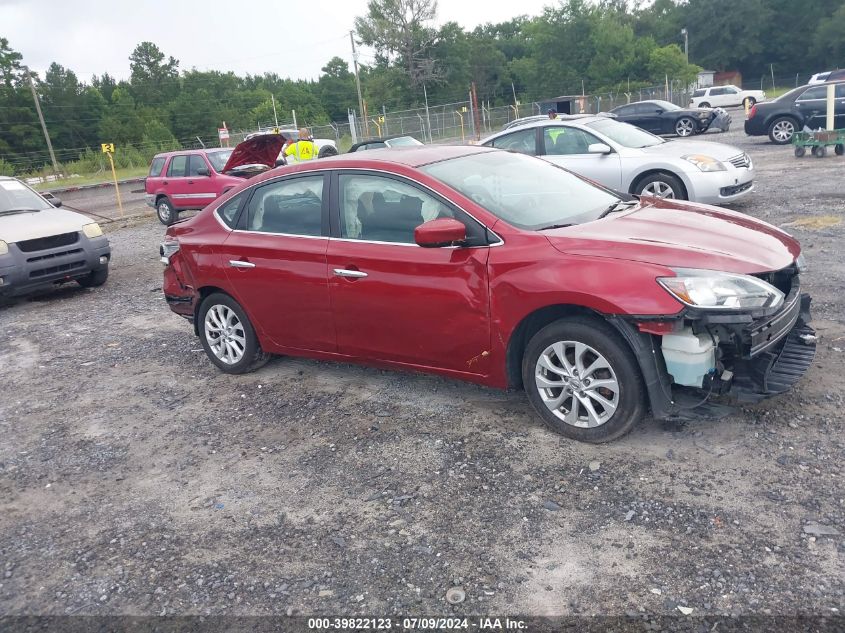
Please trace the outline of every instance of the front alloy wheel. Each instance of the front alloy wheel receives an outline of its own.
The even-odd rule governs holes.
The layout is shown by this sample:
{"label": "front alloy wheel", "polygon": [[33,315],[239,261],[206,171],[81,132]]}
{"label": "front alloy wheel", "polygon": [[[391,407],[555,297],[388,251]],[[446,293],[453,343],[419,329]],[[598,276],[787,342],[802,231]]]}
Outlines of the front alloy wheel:
{"label": "front alloy wheel", "polygon": [[552,413],[568,425],[584,428],[598,427],[606,423],[617,409],[619,401],[619,384],[615,373],[606,358],[592,347],[578,341],[561,341],[548,346],[541,354],[536,363],[534,378],[540,397]]}
{"label": "front alloy wheel", "polygon": [[675,126],[675,130],[676,134],[680,137],[687,137],[692,136],[695,132],[695,124],[693,120],[689,118],[684,117],[677,121]]}
{"label": "front alloy wheel", "polygon": [[522,374],[523,384],[531,404],[546,424],[562,435],[577,440],[596,443],[610,441],[627,433],[646,413],[645,390],[639,368],[630,347],[611,326],[598,318],[572,317],[554,322],[540,330],[530,339],[523,357]]}

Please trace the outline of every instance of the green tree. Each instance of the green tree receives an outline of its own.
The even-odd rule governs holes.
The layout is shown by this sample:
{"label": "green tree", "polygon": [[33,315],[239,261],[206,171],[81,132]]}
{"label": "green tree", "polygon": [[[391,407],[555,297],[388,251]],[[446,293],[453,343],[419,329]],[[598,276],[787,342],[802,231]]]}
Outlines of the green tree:
{"label": "green tree", "polygon": [[672,44],[666,46],[653,49],[648,59],[647,67],[650,79],[656,83],[661,83],[667,78],[680,81],[685,85],[690,85],[695,82],[698,72],[702,69],[695,65],[687,63],[685,55],[678,45]]}
{"label": "green tree", "polygon": [[357,93],[354,76],[350,71],[347,62],[339,57],[333,57],[322,69],[323,74],[319,77],[317,88],[320,99],[330,119],[336,121],[346,119],[348,108],[357,108]]}
{"label": "green tree", "polygon": [[406,72],[412,88],[431,79],[434,74],[434,61],[428,53],[436,32],[429,24],[435,19],[437,11],[437,0],[369,0],[367,16],[355,18],[355,27],[358,36],[363,43],[373,47],[380,53],[388,57],[392,56],[396,58]]}
{"label": "green tree", "polygon": [[813,41],[812,51],[819,60],[820,68],[826,63],[830,64],[825,60],[845,60],[845,39],[843,35],[845,31],[845,4],[841,4],[829,17],[822,19],[816,29]]}
{"label": "green tree", "polygon": [[138,104],[143,105],[160,106],[175,96],[179,90],[179,80],[178,61],[171,56],[165,62],[165,55],[154,43],[145,41],[139,44],[133,51],[129,58],[131,75],[130,83],[133,97]]}

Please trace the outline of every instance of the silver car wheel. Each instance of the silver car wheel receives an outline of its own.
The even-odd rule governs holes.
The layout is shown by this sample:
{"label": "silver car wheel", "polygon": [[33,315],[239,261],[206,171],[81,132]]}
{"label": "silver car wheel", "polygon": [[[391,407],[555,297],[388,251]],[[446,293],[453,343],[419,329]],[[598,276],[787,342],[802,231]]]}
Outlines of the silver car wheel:
{"label": "silver car wheel", "polygon": [[675,130],[677,135],[681,137],[686,137],[691,136],[694,132],[694,124],[692,120],[684,118],[680,120],[676,123]]}
{"label": "silver car wheel", "polygon": [[650,183],[643,188],[642,193],[648,195],[656,197],[674,199],[676,195],[674,190],[668,183],[660,181],[655,181]]}
{"label": "silver car wheel", "polygon": [[777,141],[782,142],[786,142],[790,140],[794,134],[795,130],[794,124],[790,121],[785,120],[776,123],[773,128],[772,134]]}
{"label": "silver car wheel", "polygon": [[229,306],[218,304],[211,307],[206,314],[204,322],[204,333],[209,346],[213,354],[224,363],[232,365],[237,363],[244,357],[246,344],[246,340],[244,328],[237,315]]}
{"label": "silver car wheel", "polygon": [[619,383],[615,372],[605,357],[589,345],[575,341],[561,341],[548,346],[538,358],[535,369],[535,385],[543,402],[554,415],[569,425],[582,428],[593,428],[603,425],[611,419],[619,405],[620,393]]}

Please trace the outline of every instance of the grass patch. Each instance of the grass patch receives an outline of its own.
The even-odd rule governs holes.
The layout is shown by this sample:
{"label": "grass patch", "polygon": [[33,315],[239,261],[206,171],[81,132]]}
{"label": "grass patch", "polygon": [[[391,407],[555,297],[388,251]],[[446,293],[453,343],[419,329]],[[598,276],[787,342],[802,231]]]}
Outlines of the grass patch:
{"label": "grass patch", "polygon": [[[55,181],[39,183],[33,186],[34,189],[41,191],[84,185],[107,183],[112,183],[112,175],[110,171],[108,171],[74,177],[64,178]],[[116,169],[117,180],[121,180],[142,177],[147,175],[148,171],[148,167],[136,167],[134,168],[128,168]]]}

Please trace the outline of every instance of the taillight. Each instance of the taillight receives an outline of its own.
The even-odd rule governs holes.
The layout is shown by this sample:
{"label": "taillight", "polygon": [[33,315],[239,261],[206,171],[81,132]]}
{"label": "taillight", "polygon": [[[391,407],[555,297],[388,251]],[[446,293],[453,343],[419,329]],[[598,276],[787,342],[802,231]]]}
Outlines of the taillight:
{"label": "taillight", "polygon": [[165,265],[169,265],[171,256],[178,252],[180,246],[179,242],[174,237],[166,236],[164,241],[160,245],[159,251],[161,260]]}
{"label": "taillight", "polygon": [[748,119],[754,118],[756,114],[757,110],[757,106],[755,103],[750,109],[747,116]]}

